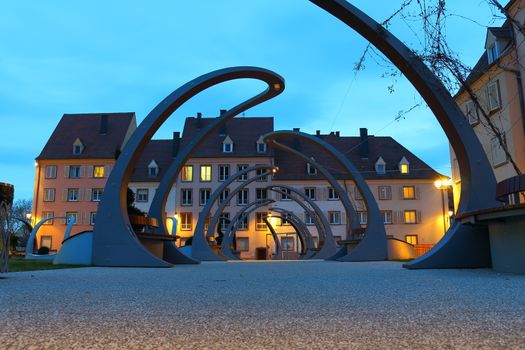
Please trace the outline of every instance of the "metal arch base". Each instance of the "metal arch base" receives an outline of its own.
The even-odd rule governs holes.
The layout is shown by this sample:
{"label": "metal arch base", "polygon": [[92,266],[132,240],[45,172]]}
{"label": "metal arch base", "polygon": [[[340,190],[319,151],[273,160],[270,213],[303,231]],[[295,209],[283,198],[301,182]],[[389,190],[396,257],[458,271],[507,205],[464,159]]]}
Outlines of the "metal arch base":
{"label": "metal arch base", "polygon": [[[223,82],[239,79],[255,79],[264,82],[268,86],[266,90],[231,109],[213,123],[205,128],[181,151],[172,165],[175,170],[171,172],[176,174],[190,155],[191,151],[196,147],[211,133],[216,130],[229,119],[247,109],[279,95],[284,90],[284,80],[277,74],[268,70],[256,67],[233,67],[215,71],[201,76],[187,83],[173,92],[157,105],[147,116],[131,136],[115,164],[104,190],[104,195],[100,203],[96,222],[93,233],[93,264],[100,266],[131,266],[154,267],[169,267],[178,262],[193,263],[199,262],[182,254],[172,242],[164,245],[164,260],[154,255],[143,246],[131,228],[127,214],[126,197],[127,188],[134,166],[144,149],[155,133],[174,111],[191,98],[210,87]],[[172,186],[166,186],[166,182],[162,182],[163,187],[156,190],[166,197]],[[160,218],[161,224],[165,225],[165,214],[162,212],[153,217]],[[165,207],[165,202],[161,209]]]}
{"label": "metal arch base", "polygon": [[[367,211],[369,222],[365,230],[364,236],[356,248],[344,256],[337,259],[339,261],[378,261],[387,260],[388,256],[386,233],[377,203],[365,180],[353,164],[349,161],[347,157],[325,141],[317,137],[298,131],[276,131],[262,136],[265,142],[287,137],[292,138],[298,138],[315,145],[319,147],[333,158],[347,173],[356,185],[363,197]],[[347,196],[340,196],[342,202],[349,201]],[[325,176],[332,177],[327,171]],[[318,171],[325,170],[322,166]],[[348,203],[344,206],[347,210]]]}
{"label": "metal arch base", "polygon": [[[462,181],[460,200],[457,212],[459,214],[469,211],[501,206],[503,204],[496,200],[496,181],[490,165],[481,145],[470,125],[448,91],[441,82],[414,53],[386,29],[357,8],[344,0],[309,0],[356,31],[385,55],[408,79],[426,102],[441,125],[456,154]],[[452,268],[491,267],[490,251],[486,229],[477,228],[485,233],[474,234],[469,226],[457,224],[452,226],[438,244],[426,254],[404,266],[410,268]],[[464,251],[468,247],[468,254]]]}

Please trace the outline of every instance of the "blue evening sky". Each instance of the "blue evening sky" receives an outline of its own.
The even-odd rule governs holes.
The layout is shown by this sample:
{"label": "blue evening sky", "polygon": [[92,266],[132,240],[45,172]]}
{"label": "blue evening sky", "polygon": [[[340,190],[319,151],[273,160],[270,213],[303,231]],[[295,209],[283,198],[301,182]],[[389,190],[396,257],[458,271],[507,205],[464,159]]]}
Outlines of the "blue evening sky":
{"label": "blue evening sky", "polygon": [[[418,108],[398,122],[392,122],[399,111],[408,109],[421,99],[404,78],[399,78],[392,94],[387,88],[393,81],[380,76],[385,70],[369,59],[364,70],[354,76],[353,67],[366,45],[365,41],[350,29],[306,0],[176,0],[134,1],[4,0],[0,5],[0,181],[15,184],[16,198],[31,198],[33,194],[34,162],[63,113],[110,112],[135,111],[139,123],[154,106],[177,87],[204,73],[229,66],[254,65],[274,70],[286,79],[286,91],[275,99],[246,112],[246,116],[274,116],[276,129],[299,128],[312,133],[319,129],[324,133],[339,130],[344,135],[357,135],[360,127],[367,127],[371,134],[392,136],[442,174],[450,174],[448,141],[427,107]],[[490,8],[483,0],[447,1],[451,12],[459,15],[449,20],[448,36],[452,46],[471,67],[482,53],[487,25],[494,25]],[[247,81],[236,81],[214,88],[194,98],[173,115],[157,134],[157,138],[170,138],[172,131],[181,130],[184,117],[200,112],[207,116],[216,116],[220,108],[229,108],[261,90],[261,84]],[[352,2],[378,21],[384,20],[400,4],[400,0],[371,1],[357,0]],[[412,47],[419,43],[406,24],[398,19],[390,29]],[[477,20],[479,24],[466,20],[462,16]]]}

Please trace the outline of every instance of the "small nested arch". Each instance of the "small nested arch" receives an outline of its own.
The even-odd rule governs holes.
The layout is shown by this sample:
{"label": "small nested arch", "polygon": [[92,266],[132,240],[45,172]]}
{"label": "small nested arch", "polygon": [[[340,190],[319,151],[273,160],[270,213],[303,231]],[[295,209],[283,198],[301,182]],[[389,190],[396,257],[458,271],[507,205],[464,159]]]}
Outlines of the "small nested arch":
{"label": "small nested arch", "polygon": [[[371,191],[366,182],[355,166],[349,161],[347,157],[335,148],[325,141],[317,137],[298,131],[275,131],[262,136],[266,142],[271,142],[276,146],[281,148],[287,147],[287,150],[302,157],[306,157],[311,163],[316,161],[288,147],[276,141],[282,138],[294,138],[302,140],[319,147],[336,161],[354,182],[362,196],[367,210],[368,224],[364,232],[363,237],[355,249],[345,255],[337,256],[337,261],[362,261],[387,260],[387,245],[386,234],[384,226],[377,203]],[[348,214],[353,208],[349,199],[345,192],[340,186],[332,175],[323,167],[317,164],[320,172],[330,181],[332,186],[340,191],[340,198]]]}
{"label": "small nested arch", "polygon": [[206,137],[217,130],[228,120],[248,109],[280,94],[284,89],[284,79],[272,71],[256,67],[233,67],[215,71],[201,76],[187,83],[170,94],[153,109],[130,137],[116,162],[105,187],[104,195],[100,203],[93,235],[93,264],[104,266],[136,266],[169,267],[173,263],[199,263],[183,255],[172,241],[158,239],[149,249],[144,246],[133,231],[127,215],[126,194],[129,181],[136,162],[155,133],[166,120],[182,105],[191,98],[210,87],[223,82],[240,79],[255,79],[263,82],[268,86],[264,91],[230,109],[201,130],[177,155],[157,188],[158,197],[150,210],[163,226],[163,237],[168,236],[165,226],[165,208],[168,195],[177,175],[185,162]]}
{"label": "small nested arch", "polygon": [[[40,259],[51,260],[57,255],[56,253],[43,255],[33,254],[34,244],[37,234],[42,226],[47,222],[53,220],[58,219],[62,219],[66,220],[66,229],[64,233],[63,240],[65,240],[70,237],[71,232],[75,221],[71,220],[67,221],[67,219],[67,217],[47,217],[41,220],[33,227],[26,243],[25,256],[26,259]],[[32,225],[25,223],[29,228]],[[23,220],[19,220],[23,222]]]}
{"label": "small nested arch", "polygon": [[[212,194],[208,202],[199,214],[199,218],[194,233],[192,244],[192,257],[202,261],[217,261],[224,260],[224,257],[219,256],[212,251],[207,242],[206,237],[213,237],[217,225],[220,217],[225,207],[237,194],[240,191],[253,182],[277,172],[279,168],[271,165],[255,165],[237,172],[224,181]],[[244,175],[257,170],[265,170],[265,171],[243,182],[237,187],[229,192],[229,194],[222,202],[218,204],[215,214],[210,219],[207,232],[204,232],[205,220],[209,215],[213,206],[223,191],[237,179]]]}

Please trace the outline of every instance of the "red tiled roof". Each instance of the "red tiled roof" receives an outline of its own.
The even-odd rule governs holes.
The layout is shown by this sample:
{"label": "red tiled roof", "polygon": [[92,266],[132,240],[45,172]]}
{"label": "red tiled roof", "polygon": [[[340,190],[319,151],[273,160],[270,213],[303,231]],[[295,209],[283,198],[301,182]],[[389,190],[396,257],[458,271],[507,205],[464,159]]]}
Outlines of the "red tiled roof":
{"label": "red tiled roof", "polygon": [[[137,162],[132,174],[131,179],[132,182],[159,182],[163,178],[164,173],[171,163],[173,159],[172,155],[173,145],[173,140],[151,140],[146,147]],[[156,162],[159,168],[159,174],[155,177],[149,177],[148,166],[153,159]]]}
{"label": "red tiled roof", "polygon": [[[78,159],[101,158],[108,159],[115,158],[115,155],[122,147],[129,129],[136,127],[135,112],[129,112],[127,113],[104,113],[82,114],[64,114],[39,156],[36,158],[37,160],[52,159],[63,159],[74,158]],[[80,155],[73,155],[73,145],[77,138],[81,140],[85,148]],[[103,116],[107,116],[107,133],[100,133],[101,122]]]}

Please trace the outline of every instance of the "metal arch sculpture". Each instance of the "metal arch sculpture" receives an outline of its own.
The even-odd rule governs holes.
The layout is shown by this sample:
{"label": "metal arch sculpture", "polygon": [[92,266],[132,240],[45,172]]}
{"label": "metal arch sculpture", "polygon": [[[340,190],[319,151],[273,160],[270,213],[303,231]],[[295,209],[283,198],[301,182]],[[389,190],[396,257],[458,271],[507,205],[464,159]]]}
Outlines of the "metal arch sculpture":
{"label": "metal arch sculpture", "polygon": [[[33,253],[34,248],[34,244],[36,236],[42,225],[49,221],[57,219],[63,219],[67,220],[67,217],[47,217],[38,222],[33,228],[30,234],[26,244],[25,259],[33,259],[50,260],[54,259],[57,255],[56,253],[43,255]],[[63,241],[69,237],[73,227],[74,222],[73,220],[69,220],[64,234]]]}
{"label": "metal arch sculpture", "polygon": [[[255,79],[266,83],[268,87],[261,93],[235,106],[202,130],[198,134],[177,156],[173,166],[180,169],[192,152],[205,138],[228,120],[248,109],[280,94],[284,88],[284,79],[272,71],[256,67],[233,67],[215,71],[201,76],[187,83],[170,94],[150,112],[128,140],[113,169],[106,184],[103,197],[100,203],[93,235],[93,264],[103,266],[133,266],[156,267],[171,267],[173,262],[199,263],[182,254],[172,242],[165,242],[163,259],[156,256],[143,246],[131,228],[126,208],[126,191],[134,166],[148,143],[155,133],[171,114],[192,97],[212,86],[228,81],[240,79]],[[162,224],[165,225],[165,215],[162,211],[160,216]],[[170,188],[165,191],[167,196]],[[178,174],[177,168],[173,173]]]}
{"label": "metal arch sculpture", "polygon": [[234,236],[242,219],[254,211],[260,208],[268,205],[276,201],[272,199],[262,199],[260,200],[256,200],[246,205],[239,211],[236,214],[230,221],[224,232],[223,241],[222,240],[223,247],[219,250],[223,255],[234,260],[238,260],[237,256],[231,251],[231,245],[233,241]]}
{"label": "metal arch sculpture", "polygon": [[267,226],[271,233],[274,241],[275,247],[275,252],[273,257],[272,260],[281,260],[278,258],[282,256],[282,246],[274,227],[266,217],[264,217],[263,220]]}
{"label": "metal arch sculpture", "polygon": [[[271,141],[285,137],[298,138],[315,145],[321,148],[335,160],[348,174],[355,183],[363,198],[367,209],[368,224],[365,230],[364,236],[357,246],[350,252],[344,256],[336,258],[339,261],[372,261],[387,260],[387,242],[385,229],[381,218],[380,211],[373,195],[364,179],[354,165],[349,161],[347,157],[335,148],[320,138],[298,131],[277,131],[261,136],[265,142]],[[346,210],[348,205],[345,201],[349,201],[347,196],[339,196]],[[332,177],[329,173],[325,171],[324,176]],[[325,168],[321,167],[319,171]]]}
{"label": "metal arch sculpture", "polygon": [[282,189],[286,189],[298,196],[305,202],[309,204],[312,209],[309,209],[302,201],[296,201],[296,203],[302,207],[314,220],[314,223],[320,235],[322,229],[325,235],[322,248],[315,254],[315,258],[320,259],[328,259],[337,253],[338,249],[329,223],[317,204],[303,193],[296,188],[286,185],[272,185],[267,188],[273,191],[282,194],[289,195]]}
{"label": "metal arch sculpture", "polygon": [[[192,257],[202,261],[220,261],[225,259],[212,252],[205,238],[212,237],[216,226],[225,207],[235,196],[239,191],[255,181],[270,175],[279,168],[271,165],[256,165],[242,170],[231,176],[222,183],[212,194],[206,205],[199,214],[199,219],[193,235],[192,248]],[[207,233],[204,233],[205,220],[208,216],[213,206],[223,191],[238,178],[255,170],[270,170],[242,182],[239,186],[230,192],[223,202],[219,204],[214,215],[209,222]]]}
{"label": "metal arch sculpture", "polygon": [[[386,56],[407,78],[425,101],[442,127],[457,156],[461,179],[461,191],[457,214],[503,205],[496,198],[496,181],[490,165],[481,145],[472,128],[444,85],[411,50],[385,28],[354,6],[343,0],[309,0],[314,4],[323,9],[356,31]],[[449,229],[441,240],[429,252],[405,266],[409,268],[451,268],[486,267],[491,265],[490,251],[488,233],[486,228],[467,226],[456,221]]]}

